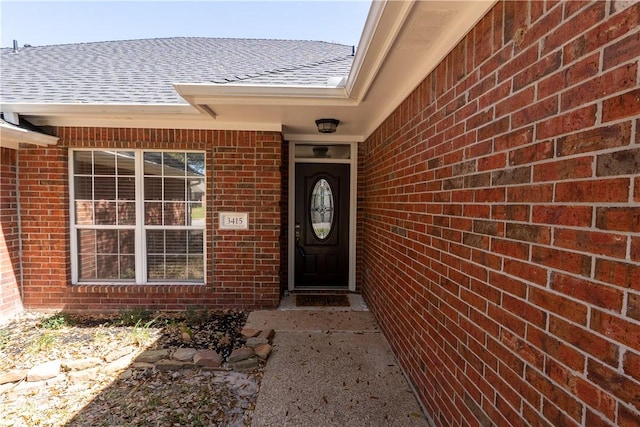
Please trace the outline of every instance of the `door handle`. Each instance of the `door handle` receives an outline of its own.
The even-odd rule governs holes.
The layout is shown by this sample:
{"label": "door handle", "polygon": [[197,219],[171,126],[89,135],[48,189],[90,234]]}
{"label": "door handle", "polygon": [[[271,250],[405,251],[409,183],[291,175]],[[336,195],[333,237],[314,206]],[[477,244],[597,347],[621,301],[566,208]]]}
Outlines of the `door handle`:
{"label": "door handle", "polygon": [[305,257],[306,256],[306,252],[304,248],[300,245],[301,235],[301,226],[299,222],[295,224],[295,228],[296,249],[296,250],[301,257]]}

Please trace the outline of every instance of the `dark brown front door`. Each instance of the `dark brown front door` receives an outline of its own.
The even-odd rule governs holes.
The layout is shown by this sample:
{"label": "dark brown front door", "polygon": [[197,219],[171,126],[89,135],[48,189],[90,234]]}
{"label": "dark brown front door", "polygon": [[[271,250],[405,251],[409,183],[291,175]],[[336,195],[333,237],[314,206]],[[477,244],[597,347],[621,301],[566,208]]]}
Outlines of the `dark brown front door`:
{"label": "dark brown front door", "polygon": [[295,287],[316,286],[347,286],[349,270],[349,204],[350,182],[350,166],[346,164],[329,164],[299,163],[296,166],[295,199]]}

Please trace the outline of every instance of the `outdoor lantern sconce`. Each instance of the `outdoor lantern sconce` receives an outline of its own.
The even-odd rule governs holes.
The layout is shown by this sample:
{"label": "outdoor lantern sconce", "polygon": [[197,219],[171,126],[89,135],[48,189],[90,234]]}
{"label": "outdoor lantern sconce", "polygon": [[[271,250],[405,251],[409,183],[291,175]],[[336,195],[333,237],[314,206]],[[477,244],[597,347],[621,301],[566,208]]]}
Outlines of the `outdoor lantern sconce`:
{"label": "outdoor lantern sconce", "polygon": [[339,123],[339,120],[335,119],[323,118],[324,119],[319,119],[315,121],[316,124],[319,132],[322,133],[332,133],[336,132],[337,127]]}

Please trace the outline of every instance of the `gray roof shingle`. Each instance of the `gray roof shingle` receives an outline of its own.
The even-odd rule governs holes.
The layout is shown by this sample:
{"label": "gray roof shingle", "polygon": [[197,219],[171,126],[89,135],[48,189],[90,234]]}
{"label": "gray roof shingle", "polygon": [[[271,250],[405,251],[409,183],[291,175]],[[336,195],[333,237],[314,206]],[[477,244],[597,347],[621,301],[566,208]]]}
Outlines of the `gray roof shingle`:
{"label": "gray roof shingle", "polygon": [[346,76],[349,72],[353,59],[351,46],[315,41],[179,37],[152,39],[86,43],[22,48],[15,54],[11,48],[0,49],[0,101],[26,103],[91,103],[186,104],[174,89],[172,83],[260,84],[265,85],[326,85],[329,78]]}

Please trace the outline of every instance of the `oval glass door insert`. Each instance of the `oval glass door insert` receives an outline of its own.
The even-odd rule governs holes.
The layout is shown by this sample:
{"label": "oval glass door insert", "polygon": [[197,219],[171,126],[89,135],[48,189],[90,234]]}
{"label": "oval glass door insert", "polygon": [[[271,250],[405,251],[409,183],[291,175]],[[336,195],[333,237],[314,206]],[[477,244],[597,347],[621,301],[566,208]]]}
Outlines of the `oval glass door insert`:
{"label": "oval glass door insert", "polygon": [[310,211],[312,228],[315,235],[319,240],[325,240],[329,235],[333,226],[334,218],[334,197],[329,183],[326,179],[322,178],[317,180],[312,190]]}

